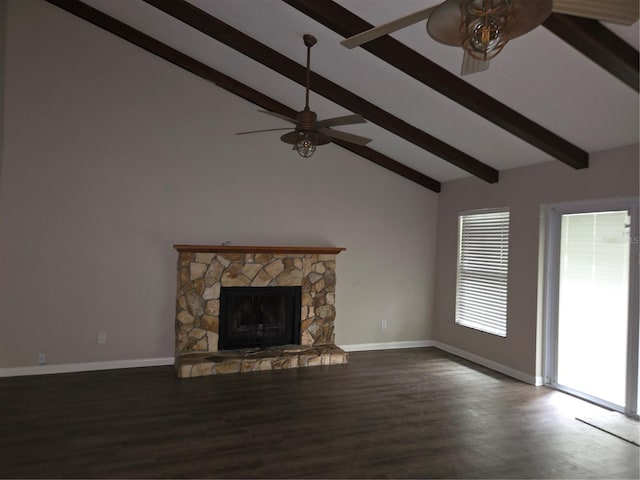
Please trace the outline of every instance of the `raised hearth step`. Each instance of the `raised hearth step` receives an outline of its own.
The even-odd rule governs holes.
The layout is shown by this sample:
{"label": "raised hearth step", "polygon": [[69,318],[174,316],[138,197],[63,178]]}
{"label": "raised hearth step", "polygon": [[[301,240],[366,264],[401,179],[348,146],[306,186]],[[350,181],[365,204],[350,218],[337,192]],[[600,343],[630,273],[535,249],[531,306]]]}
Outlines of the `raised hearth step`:
{"label": "raised hearth step", "polygon": [[348,353],[333,344],[308,346],[302,345],[288,345],[259,349],[228,350],[216,352],[204,352],[183,354],[176,357],[176,370],[178,378],[187,378],[210,375],[294,368],[313,366],[345,364],[348,362]]}

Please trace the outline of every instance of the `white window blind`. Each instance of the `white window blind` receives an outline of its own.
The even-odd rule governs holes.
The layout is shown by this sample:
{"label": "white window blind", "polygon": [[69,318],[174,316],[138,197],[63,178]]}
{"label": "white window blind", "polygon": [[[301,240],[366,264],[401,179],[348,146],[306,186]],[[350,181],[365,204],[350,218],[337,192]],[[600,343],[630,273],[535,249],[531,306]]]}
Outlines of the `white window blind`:
{"label": "white window blind", "polygon": [[507,306],[508,257],[509,237],[509,211],[504,209],[471,213],[464,213],[459,216],[459,241],[455,323],[506,338],[507,324],[506,314]]}

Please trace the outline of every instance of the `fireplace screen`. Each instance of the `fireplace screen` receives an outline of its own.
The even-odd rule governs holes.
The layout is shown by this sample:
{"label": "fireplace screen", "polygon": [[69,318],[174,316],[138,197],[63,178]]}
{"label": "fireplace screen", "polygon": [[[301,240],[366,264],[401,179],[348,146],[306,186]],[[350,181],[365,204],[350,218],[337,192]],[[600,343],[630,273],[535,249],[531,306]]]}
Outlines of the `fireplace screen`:
{"label": "fireplace screen", "polygon": [[294,344],[300,344],[301,287],[221,287],[220,298],[219,350],[225,350],[245,348],[262,348],[279,345]]}

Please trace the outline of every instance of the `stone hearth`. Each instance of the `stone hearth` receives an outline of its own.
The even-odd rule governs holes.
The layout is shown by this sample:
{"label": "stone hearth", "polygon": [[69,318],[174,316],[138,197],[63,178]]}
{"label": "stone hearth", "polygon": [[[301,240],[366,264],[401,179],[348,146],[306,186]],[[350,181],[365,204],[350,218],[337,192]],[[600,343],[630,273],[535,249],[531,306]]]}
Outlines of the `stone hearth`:
{"label": "stone hearth", "polygon": [[[176,310],[176,374],[182,378],[225,373],[231,373],[347,363],[348,354],[334,344],[336,256],[344,248],[322,247],[262,247],[174,245],[179,253]],[[276,346],[264,349],[218,350],[220,288],[234,287],[301,286],[301,306],[300,345]]]}

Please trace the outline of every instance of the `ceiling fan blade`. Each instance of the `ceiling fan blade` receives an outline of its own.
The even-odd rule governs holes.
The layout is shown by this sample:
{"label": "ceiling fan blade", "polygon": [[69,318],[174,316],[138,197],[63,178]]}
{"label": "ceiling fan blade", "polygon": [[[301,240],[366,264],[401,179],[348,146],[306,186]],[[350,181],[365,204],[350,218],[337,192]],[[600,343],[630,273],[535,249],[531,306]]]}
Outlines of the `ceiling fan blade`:
{"label": "ceiling fan blade", "polygon": [[286,116],[273,112],[265,110],[258,110],[259,112],[273,116],[280,119],[284,120],[293,124],[296,124],[297,122],[296,120]]}
{"label": "ceiling fan blade", "polygon": [[280,139],[284,142],[295,146],[297,142],[298,138],[298,131],[294,130],[281,136]]}
{"label": "ceiling fan blade", "polygon": [[410,14],[374,28],[365,31],[351,37],[347,38],[341,42],[342,45],[351,49],[378,38],[385,35],[389,34],[419,22],[428,18],[431,14],[439,5],[436,5]]}
{"label": "ceiling fan blade", "polygon": [[626,25],[631,25],[639,19],[640,13],[638,0],[609,0],[605,1],[599,0],[553,0],[553,12],[590,18],[598,20]]}
{"label": "ceiling fan blade", "polygon": [[340,125],[356,124],[361,123],[366,123],[366,119],[362,115],[358,114],[349,115],[327,119],[320,121],[316,124],[318,128],[335,126]]}
{"label": "ceiling fan blade", "polygon": [[461,74],[462,76],[480,72],[488,70],[490,65],[490,60],[481,60],[474,57],[465,51],[464,53],[461,70]]}
{"label": "ceiling fan blade", "polygon": [[365,145],[372,141],[371,139],[364,137],[340,131],[335,130],[328,128],[318,128],[317,131],[327,136],[359,145]]}
{"label": "ceiling fan blade", "polygon": [[290,127],[283,127],[279,128],[265,129],[252,131],[238,132],[234,134],[236,135],[243,135],[257,133],[273,131],[289,130],[292,128]]}

